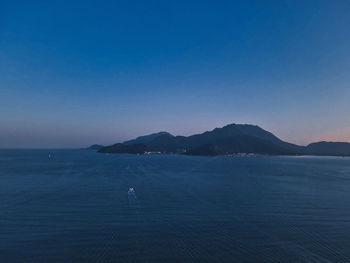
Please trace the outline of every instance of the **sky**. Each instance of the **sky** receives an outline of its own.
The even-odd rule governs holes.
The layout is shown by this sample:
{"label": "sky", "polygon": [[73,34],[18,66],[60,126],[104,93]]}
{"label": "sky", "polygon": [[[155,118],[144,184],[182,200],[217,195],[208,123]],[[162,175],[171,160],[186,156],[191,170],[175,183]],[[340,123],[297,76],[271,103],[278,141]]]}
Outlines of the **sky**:
{"label": "sky", "polygon": [[158,131],[167,131],[175,135],[189,135],[202,132],[231,123],[245,123],[257,125],[273,133],[284,140],[302,145],[321,140],[350,141],[350,1],[284,1],[280,0],[272,1],[204,1],[179,0],[175,1],[87,1],[0,1],[0,148],[67,148],[82,147],[97,143],[106,145]]}

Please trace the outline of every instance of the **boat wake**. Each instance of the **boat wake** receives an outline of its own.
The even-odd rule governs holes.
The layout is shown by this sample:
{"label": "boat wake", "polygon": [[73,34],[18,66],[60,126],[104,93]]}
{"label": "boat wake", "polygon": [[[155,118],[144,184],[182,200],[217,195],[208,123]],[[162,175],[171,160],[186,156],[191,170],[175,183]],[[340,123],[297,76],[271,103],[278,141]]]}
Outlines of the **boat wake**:
{"label": "boat wake", "polygon": [[130,205],[136,205],[137,203],[137,198],[134,188],[130,187],[132,188],[129,188],[128,193],[128,200]]}

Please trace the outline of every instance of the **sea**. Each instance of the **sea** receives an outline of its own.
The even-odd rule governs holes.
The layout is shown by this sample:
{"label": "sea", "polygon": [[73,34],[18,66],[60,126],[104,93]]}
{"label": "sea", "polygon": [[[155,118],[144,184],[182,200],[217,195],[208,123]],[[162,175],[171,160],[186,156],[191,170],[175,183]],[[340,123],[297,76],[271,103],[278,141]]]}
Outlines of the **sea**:
{"label": "sea", "polygon": [[140,155],[102,154],[87,150],[0,150],[0,263],[97,262],[148,262],[152,263],[195,262],[350,262],[350,158],[341,157],[279,156],[235,156],[201,157],[178,155]]}

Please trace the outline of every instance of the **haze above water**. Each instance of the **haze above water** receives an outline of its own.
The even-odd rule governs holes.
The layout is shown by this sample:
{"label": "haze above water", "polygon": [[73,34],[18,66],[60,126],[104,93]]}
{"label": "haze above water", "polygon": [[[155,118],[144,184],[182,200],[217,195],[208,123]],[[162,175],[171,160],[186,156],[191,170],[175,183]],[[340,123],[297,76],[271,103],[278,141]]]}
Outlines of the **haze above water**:
{"label": "haze above water", "polygon": [[[195,157],[176,155],[107,155],[81,150],[0,150],[0,246],[1,262],[203,262],[350,262],[350,158],[320,157]],[[132,197],[128,191],[132,186],[134,190]]]}

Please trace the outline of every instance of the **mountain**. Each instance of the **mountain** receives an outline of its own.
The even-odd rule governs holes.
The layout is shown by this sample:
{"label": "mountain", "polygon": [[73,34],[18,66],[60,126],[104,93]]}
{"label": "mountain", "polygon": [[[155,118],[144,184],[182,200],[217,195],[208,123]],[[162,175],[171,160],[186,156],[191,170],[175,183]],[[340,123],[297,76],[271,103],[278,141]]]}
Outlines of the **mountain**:
{"label": "mountain", "polygon": [[282,155],[295,154],[297,153],[290,148],[289,149],[289,145],[285,146],[282,142],[265,139],[254,136],[247,135],[243,134],[239,134],[234,136],[226,137],[219,139],[212,143],[202,145],[198,147],[190,149],[186,154],[193,155],[219,155],[243,153],[265,154],[276,155]]}
{"label": "mountain", "polygon": [[190,150],[185,153],[188,155],[207,156],[211,156],[224,155],[225,153],[219,146],[212,144],[205,144]]}
{"label": "mountain", "polygon": [[97,150],[97,151],[104,147],[103,145],[95,144],[92,145],[87,148],[85,148],[83,149],[90,150]]}
{"label": "mountain", "polygon": [[135,139],[102,148],[98,151],[105,153],[141,153],[150,152],[173,153],[181,153],[189,155],[205,155],[209,156],[239,154],[243,153],[275,155],[350,155],[350,143],[345,143],[323,142],[313,143],[307,146],[300,146],[283,141],[271,133],[256,125],[242,124],[230,124],[221,128],[217,128],[203,133],[190,136],[174,136],[166,132],[161,132],[139,137]]}
{"label": "mountain", "polygon": [[215,128],[214,130],[186,137],[184,136],[174,136],[166,132],[161,132],[139,137],[133,140],[126,141],[122,144],[117,144],[102,148],[99,152],[120,153],[134,153],[151,152],[174,153],[184,153],[192,155],[217,155],[241,153],[276,154],[294,154],[302,152],[302,147],[282,141],[277,137],[271,133],[263,129],[258,126],[245,124],[231,124],[220,128]]}
{"label": "mountain", "polygon": [[327,142],[324,141],[320,142],[312,143],[306,146],[306,154],[313,155],[327,155],[346,156],[350,156],[350,143],[344,142]]}
{"label": "mountain", "polygon": [[[214,130],[191,136],[187,137],[185,145],[186,145],[186,148],[191,149],[201,146],[205,144],[215,144],[225,148],[225,144],[229,143],[231,146],[230,148],[226,147],[225,152],[232,153],[239,152],[239,150],[245,150],[242,152],[247,152],[252,147],[244,147],[243,144],[239,148],[233,149],[232,147],[240,143],[240,139],[243,139],[245,146],[253,143],[266,144],[274,145],[275,150],[267,149],[265,153],[274,152],[292,153],[301,151],[300,146],[285,142],[281,140],[277,137],[271,133],[255,125],[241,124],[230,124],[220,128],[215,128]],[[252,143],[247,143],[250,139]],[[261,150],[262,154],[265,150]]]}
{"label": "mountain", "polygon": [[136,144],[140,143],[144,143],[145,144],[150,142],[157,137],[163,135],[172,136],[174,136],[167,132],[162,131],[164,132],[153,133],[153,134],[137,137],[137,138],[132,140],[124,141],[123,144],[128,145]]}
{"label": "mountain", "polygon": [[126,145],[122,143],[118,143],[113,145],[104,147],[99,150],[98,152],[103,153],[123,153],[138,154],[142,154],[146,152],[147,150],[147,146],[144,144],[138,143],[131,145]]}
{"label": "mountain", "polygon": [[159,136],[158,136],[148,143],[147,142],[148,149],[149,151],[154,152],[177,153],[183,151],[182,148],[184,148],[183,142],[181,136],[175,136],[168,134],[163,134]]}

